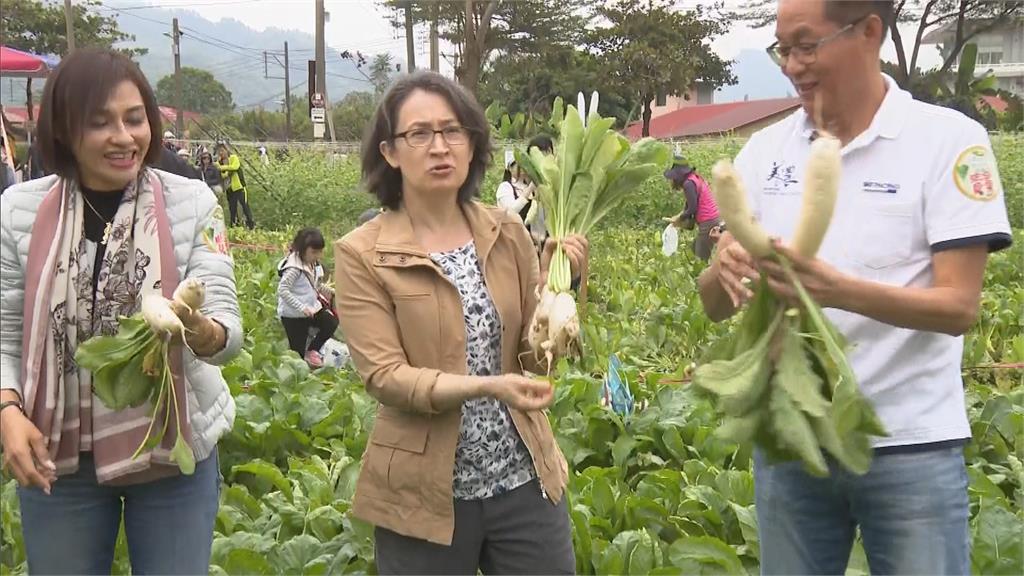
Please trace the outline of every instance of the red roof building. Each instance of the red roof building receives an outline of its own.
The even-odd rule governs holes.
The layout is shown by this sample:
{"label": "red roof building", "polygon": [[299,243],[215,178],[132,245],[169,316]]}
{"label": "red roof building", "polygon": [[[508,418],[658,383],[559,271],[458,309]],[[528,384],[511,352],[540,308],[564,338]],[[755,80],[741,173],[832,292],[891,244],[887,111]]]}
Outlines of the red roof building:
{"label": "red roof building", "polygon": [[[169,124],[175,124],[178,112],[176,108],[168,106],[160,106],[159,108],[164,121]],[[192,122],[199,122],[203,116],[199,113],[186,110],[183,113],[183,122],[186,126]]]}
{"label": "red roof building", "polygon": [[[11,123],[18,124],[23,124],[28,120],[27,107],[23,106],[16,106],[4,105],[3,110],[6,117]],[[175,108],[167,106],[160,106],[159,108],[164,123],[171,125],[175,123],[177,112]],[[186,126],[190,123],[201,121],[202,115],[198,113],[185,110],[183,114],[183,120]],[[37,120],[39,116],[39,104],[33,106],[34,110],[33,119]]]}
{"label": "red roof building", "polygon": [[[746,136],[783,118],[794,111],[800,104],[799,98],[779,98],[775,99],[754,100],[686,107],[652,118],[650,124],[650,136],[658,139],[681,138],[695,138],[725,135]],[[640,139],[642,130],[642,121],[631,123],[625,130],[625,135],[632,139]]]}
{"label": "red roof building", "polygon": [[[7,121],[11,122],[13,124],[25,124],[28,120],[28,110],[26,106],[19,106],[3,105],[3,112]],[[33,107],[33,119],[38,119],[40,107],[37,103]]]}

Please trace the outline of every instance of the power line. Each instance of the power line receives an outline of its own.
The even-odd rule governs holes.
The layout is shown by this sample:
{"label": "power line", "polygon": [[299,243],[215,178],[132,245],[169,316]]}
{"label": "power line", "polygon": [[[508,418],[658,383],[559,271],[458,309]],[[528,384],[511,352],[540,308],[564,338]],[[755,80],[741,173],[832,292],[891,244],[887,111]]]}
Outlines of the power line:
{"label": "power line", "polygon": [[170,27],[171,23],[167,21],[163,21],[127,12],[120,8],[108,6],[101,3],[96,6],[100,9],[122,14],[142,20]]}
{"label": "power line", "polygon": [[204,38],[206,38],[240,50],[244,50],[256,52],[262,54],[263,49],[243,46],[226,41],[204,33],[198,31],[192,28],[186,27],[181,27],[186,31]]}
{"label": "power line", "polygon": [[[236,108],[249,108],[259,106],[266,103],[284,96],[286,92],[282,91],[274,95],[252,103],[237,105]],[[308,78],[298,84],[291,87],[291,92],[294,92],[296,88],[300,88],[308,83]]]}
{"label": "power line", "polygon": [[260,0],[222,0],[202,3],[177,4],[164,6],[156,5],[132,6],[116,7],[112,5],[112,8],[123,11],[148,10],[166,8],[181,8],[204,7],[241,4],[251,4],[256,3]]}
{"label": "power line", "polygon": [[[189,36],[194,40],[216,47],[241,56],[249,56],[236,50],[250,51],[255,58],[261,58],[263,52],[281,52],[277,50],[266,50],[259,48],[235,44],[198,31],[193,28],[181,26],[182,36]],[[182,6],[158,6],[131,7],[125,8],[108,5],[98,2],[98,8],[146,21],[170,27],[172,23],[132,13],[128,10],[176,8]],[[368,53],[371,49],[397,43],[400,39],[383,39],[377,40],[370,40],[360,47]],[[314,52],[313,48],[302,48],[289,51],[295,53],[305,53]],[[348,78],[344,76],[338,76],[346,79],[359,80],[356,78]],[[231,0],[231,3],[242,3],[238,0]]]}
{"label": "power line", "polygon": [[[182,36],[186,36],[193,40],[236,55],[245,58],[249,58],[262,64],[262,49],[242,46],[221,40],[194,30],[194,29],[182,27],[181,29],[189,33],[181,32]],[[169,27],[172,23],[127,12],[120,8],[99,3],[99,8],[111,11],[125,14],[125,15]],[[326,76],[359,82],[369,82],[364,79],[326,71]],[[289,69],[303,74],[307,72],[304,68],[290,67]],[[246,50],[253,53],[238,52],[238,50]],[[308,50],[297,50],[304,52]]]}

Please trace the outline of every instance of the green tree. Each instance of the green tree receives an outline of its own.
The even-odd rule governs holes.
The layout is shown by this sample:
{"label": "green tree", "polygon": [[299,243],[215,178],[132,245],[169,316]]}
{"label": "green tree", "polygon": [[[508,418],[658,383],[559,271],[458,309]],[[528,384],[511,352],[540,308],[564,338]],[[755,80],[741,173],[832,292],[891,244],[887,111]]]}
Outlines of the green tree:
{"label": "green tree", "polygon": [[686,93],[697,81],[717,87],[735,82],[729,62],[721,60],[712,50],[708,42],[728,30],[726,16],[700,7],[690,12],[675,11],[668,0],[619,0],[618,2],[600,7],[597,12],[609,25],[594,32],[592,44],[604,63],[608,80],[621,87],[634,89],[643,107],[642,136],[649,135],[652,101],[660,95]]}
{"label": "green tree", "polygon": [[[66,24],[63,3],[45,2],[38,0],[0,0],[0,44],[37,54],[62,55],[67,53]],[[124,43],[135,41],[134,36],[121,32],[115,18],[98,13],[99,2],[95,0],[83,0],[73,5],[72,10],[75,31],[76,47],[99,47],[110,48],[117,44],[121,46],[117,49],[132,56],[145,54],[147,50],[143,48],[122,47]],[[33,112],[33,99],[37,96],[32,89],[33,79],[29,78],[25,81],[26,104],[31,120]]]}
{"label": "green tree", "polygon": [[[19,49],[39,54],[63,55],[67,52],[66,23],[63,3],[34,0],[3,0],[0,4],[0,43]],[[115,18],[98,12],[102,4],[96,0],[81,0],[74,3],[72,8],[76,47],[111,47],[134,41],[135,37],[121,31]],[[141,55],[147,52],[144,48],[121,48],[120,50],[131,55]]]}
{"label": "green tree", "polygon": [[339,102],[333,106],[332,112],[337,140],[343,141],[361,141],[364,131],[371,121],[376,108],[376,97],[372,94],[362,91],[350,92]]}
{"label": "green tree", "polygon": [[392,61],[392,55],[385,53],[375,55],[370,67],[369,81],[373,84],[376,98],[380,98],[384,94],[391,82],[391,74],[395,67]]}
{"label": "green tree", "polygon": [[595,55],[572,46],[553,45],[537,53],[515,54],[495,59],[484,73],[480,83],[478,99],[486,106],[496,103],[501,106],[499,117],[506,112],[512,116],[521,113],[545,119],[550,115],[552,104],[555,98],[561,96],[564,102],[574,103],[578,92],[589,93],[596,89],[601,93],[601,112],[603,116],[613,116],[617,118],[619,127],[625,126],[640,101],[632,89],[607,83],[601,62]]}
{"label": "green tree", "polygon": [[[943,62],[936,70],[943,75],[954,67],[963,48],[979,35],[1011,21],[1018,20],[1024,12],[1024,2],[1019,0],[894,0],[894,18],[897,23],[915,25],[914,35],[909,56],[899,26],[890,26],[890,36],[894,43],[897,60],[889,69],[894,79],[904,88],[912,90],[916,80],[925,75],[918,66],[918,60],[925,36],[930,32],[946,27],[952,29],[952,42],[944,47]],[[766,26],[775,22],[776,0],[750,0],[733,16],[746,21],[756,28]]]}
{"label": "green tree", "polygon": [[[203,127],[202,131],[207,138],[226,137],[235,140],[241,139],[246,140],[285,140],[286,114],[280,109],[270,110],[259,108],[241,110],[215,117],[211,115],[204,117],[200,123]],[[312,125],[309,115],[308,100],[303,96],[291,94],[292,120],[291,130],[292,140],[305,141],[312,141]]]}
{"label": "green tree", "polygon": [[[229,112],[234,106],[231,93],[208,71],[190,67],[181,67],[182,105],[185,110],[198,112],[204,114]],[[156,95],[159,102],[163,105],[175,105],[175,81],[173,73],[160,78],[156,86]]]}
{"label": "green tree", "polygon": [[[453,65],[457,77],[466,88],[476,94],[481,76],[490,62],[512,55],[533,54],[539,53],[543,46],[554,44],[572,44],[580,39],[594,0],[576,0],[569,2],[562,0],[438,0],[430,2],[412,2],[413,19],[415,23],[428,23],[436,21],[440,37],[454,47]],[[398,28],[404,28],[404,12],[406,4],[405,0],[383,0],[383,4],[392,10],[392,22]]]}

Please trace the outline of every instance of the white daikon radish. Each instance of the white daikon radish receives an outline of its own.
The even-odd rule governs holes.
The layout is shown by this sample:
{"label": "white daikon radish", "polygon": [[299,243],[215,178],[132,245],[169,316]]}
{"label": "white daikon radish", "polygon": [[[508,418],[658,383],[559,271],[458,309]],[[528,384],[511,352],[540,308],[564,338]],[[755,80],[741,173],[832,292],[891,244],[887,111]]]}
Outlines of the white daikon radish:
{"label": "white daikon radish", "polygon": [[835,137],[823,133],[812,143],[806,169],[801,211],[792,244],[795,250],[804,257],[812,258],[817,254],[831,221],[837,199],[841,170],[841,144]]}
{"label": "white daikon radish", "polygon": [[712,191],[722,217],[734,237],[754,258],[762,258],[770,255],[773,251],[769,237],[754,217],[748,205],[746,193],[741,179],[729,159],[721,159],[712,168]]}

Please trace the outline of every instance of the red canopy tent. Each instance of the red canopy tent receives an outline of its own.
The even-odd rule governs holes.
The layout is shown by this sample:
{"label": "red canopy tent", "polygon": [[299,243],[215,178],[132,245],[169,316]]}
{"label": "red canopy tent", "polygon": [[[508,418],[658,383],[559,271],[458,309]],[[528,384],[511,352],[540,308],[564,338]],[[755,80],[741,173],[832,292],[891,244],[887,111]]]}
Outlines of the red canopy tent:
{"label": "red canopy tent", "polygon": [[46,77],[51,69],[60,60],[52,57],[42,56],[0,45],[0,76],[22,78],[37,78]]}
{"label": "red canopy tent", "polygon": [[32,78],[45,78],[49,73],[59,62],[59,57],[43,56],[0,45],[0,77],[27,78],[26,95],[27,108],[30,121],[34,119],[32,100]]}

